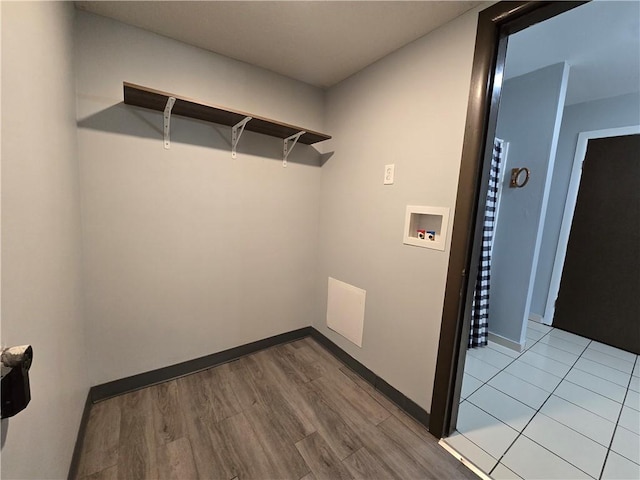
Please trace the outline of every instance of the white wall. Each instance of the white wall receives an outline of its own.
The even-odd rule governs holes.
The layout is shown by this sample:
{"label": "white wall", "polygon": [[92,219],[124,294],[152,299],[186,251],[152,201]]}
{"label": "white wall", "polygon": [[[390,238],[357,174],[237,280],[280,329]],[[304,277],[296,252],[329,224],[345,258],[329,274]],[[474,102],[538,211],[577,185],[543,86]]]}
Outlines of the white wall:
{"label": "white wall", "polygon": [[[497,123],[496,136],[509,143],[508,156],[505,163],[499,216],[494,237],[491,271],[491,288],[489,318],[489,332],[513,343],[525,346],[526,327],[540,246],[550,179],[558,141],[569,71],[568,65],[563,61],[505,81],[502,90]],[[511,168],[530,168],[530,181],[522,188],[509,188]]]}
{"label": "white wall", "polygon": [[532,301],[531,311],[540,315],[544,315],[559,235],[579,132],[627,126],[640,124],[640,93],[627,94],[573,105],[565,107],[556,157],[544,231]]}
{"label": "white wall", "polygon": [[[323,306],[313,325],[354,357],[424,408],[430,408],[449,254],[450,230],[445,252],[403,245],[405,206],[409,204],[448,207],[454,209],[468,98],[478,10],[474,10],[388,56],[329,90],[326,108],[326,129],[333,137],[326,149],[335,153],[322,168],[320,235],[320,267],[317,279],[319,296]],[[367,291],[362,349],[356,346],[326,327],[327,276],[355,285]],[[383,186],[384,164],[396,164],[394,185]]]}
{"label": "white wall", "polygon": [[2,478],[66,478],[89,384],[86,372],[86,360],[82,317],[80,272],[81,258],[78,170],[75,118],[75,90],[73,68],[73,5],[69,3],[2,2],[2,313],[2,345],[33,344],[34,360],[30,373],[32,401],[25,410],[2,424],[6,442],[2,449]]}
{"label": "white wall", "polygon": [[[75,38],[76,84],[76,117],[59,123],[60,111],[72,117],[73,87],[70,24],[73,13],[68,4],[3,6],[3,73],[9,63],[17,95],[3,105],[3,134],[11,133],[14,151],[28,152],[47,175],[16,175],[3,165],[3,229],[15,232],[3,237],[3,253],[17,248],[22,252],[3,262],[3,297],[14,296],[19,313],[47,303],[46,319],[66,305],[64,319],[56,318],[55,333],[39,325],[26,341],[37,342],[41,331],[61,345],[82,345],[79,285],[80,223],[83,257],[82,267],[88,360],[79,352],[73,368],[89,367],[89,384],[99,384],[312,324],[389,382],[429,411],[434,375],[449,248],[444,252],[402,245],[405,205],[422,204],[454,208],[478,11],[471,12],[387,57],[332,89],[329,94],[290,79],[98,16],[77,11]],[[160,114],[122,105],[122,81],[134,82],[333,134],[335,141],[317,149],[335,153],[320,170],[316,148],[297,145],[287,169],[281,168],[281,141],[245,132],[235,161],[229,155],[230,128],[174,117],[172,121],[172,149],[162,149]],[[355,348],[323,326],[328,274],[369,290],[363,349]],[[38,462],[21,462],[24,469],[37,469],[52,457],[67,468],[87,385],[84,371],[66,372],[63,382],[57,373],[49,376],[66,396],[68,410],[50,415],[59,429]],[[29,8],[34,29],[11,17],[12,28],[5,28],[5,15]],[[55,106],[34,118],[30,108],[15,114],[19,101]],[[396,163],[396,185],[383,188],[382,175],[385,163]],[[77,118],[80,193],[76,184],[74,126]],[[21,343],[11,335],[11,323],[3,320],[3,343]],[[34,303],[24,292],[12,293],[27,282],[40,301]],[[10,131],[5,124],[9,114],[25,124]],[[56,261],[55,285],[41,286]],[[40,210],[23,215],[35,194]],[[17,220],[43,223],[15,231]],[[38,358],[43,347],[36,344],[34,373],[38,377]],[[23,53],[30,47],[43,49],[42,57]],[[56,367],[63,352],[46,353]],[[13,34],[11,55],[5,55],[8,36]],[[6,449],[18,448],[10,433]],[[11,312],[11,302],[4,302],[3,316]],[[64,34],[49,29],[64,23]],[[40,269],[34,279],[28,277],[29,269]],[[47,476],[42,471],[24,476]],[[41,233],[48,239],[43,249]]]}
{"label": "white wall", "polygon": [[319,152],[313,147],[297,145],[289,158],[289,167],[282,168],[282,140],[245,131],[240,142],[237,160],[230,159],[230,128],[173,116],[171,121],[171,150],[162,148],[162,114],[123,105],[122,81],[128,81],[323,132],[324,95],[321,90],[285,77],[102,17],[77,12],[77,92],[81,172],[83,233],[90,383],[97,384],[191,359],[309,325],[317,314],[316,289],[320,184]]}

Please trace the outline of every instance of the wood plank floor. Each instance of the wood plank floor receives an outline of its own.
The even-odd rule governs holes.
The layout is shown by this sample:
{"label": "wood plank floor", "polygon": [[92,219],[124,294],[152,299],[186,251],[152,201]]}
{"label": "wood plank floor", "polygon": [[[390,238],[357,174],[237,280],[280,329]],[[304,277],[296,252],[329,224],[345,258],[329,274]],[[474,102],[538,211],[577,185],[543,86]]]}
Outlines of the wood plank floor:
{"label": "wood plank floor", "polygon": [[205,371],[98,403],[93,405],[81,453],[78,478],[84,480],[127,479],[222,479],[226,480],[261,479],[452,479],[477,477],[443,449],[424,427],[409,417],[310,337],[295,342],[275,347]]}

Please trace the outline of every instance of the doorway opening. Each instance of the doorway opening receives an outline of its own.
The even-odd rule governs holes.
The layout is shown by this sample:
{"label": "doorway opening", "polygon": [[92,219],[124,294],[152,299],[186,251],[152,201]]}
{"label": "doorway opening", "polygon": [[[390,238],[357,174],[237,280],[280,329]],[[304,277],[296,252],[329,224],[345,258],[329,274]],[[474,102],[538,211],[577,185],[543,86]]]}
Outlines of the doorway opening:
{"label": "doorway opening", "polygon": [[[561,61],[515,75],[509,74],[507,39],[530,26],[580,6],[580,1],[572,4],[526,3],[513,4],[504,2],[487,9],[480,15],[470,99],[446,293],[430,425],[431,433],[444,438],[454,431],[458,417],[458,402],[471,394],[463,383],[474,293],[474,285],[478,270],[489,176],[488,162],[495,138],[500,138],[509,144],[509,158],[503,168],[506,186],[512,169],[532,172],[530,183],[523,189],[504,189],[498,225],[492,247],[495,255],[501,255],[511,247],[511,256],[496,260],[497,280],[492,273],[492,298],[494,333],[487,339],[497,344],[492,355],[507,363],[499,366],[487,364],[497,369],[489,378],[471,391],[477,390],[511,364],[539,369],[542,376],[558,376],[558,384],[546,387],[553,393],[564,380],[570,389],[573,384],[566,377],[578,361],[580,367],[573,374],[573,383],[580,376],[590,375],[609,382],[605,370],[590,372],[586,365],[593,363],[593,368],[611,368],[612,375],[617,373],[616,368],[627,369],[625,390],[619,399],[615,384],[597,394],[620,404],[615,421],[631,407],[638,394],[630,386],[637,382],[637,355],[611,350],[601,343],[573,337],[561,330],[552,329],[542,323],[552,323],[546,307],[555,287],[550,283],[558,240],[557,232],[550,266],[543,272],[547,276],[546,287],[536,294],[534,285],[541,274],[538,268],[540,256],[550,250],[543,234],[549,204],[560,205],[551,188],[557,151],[563,148],[561,129],[566,114],[577,116],[584,112],[586,103],[597,100],[603,105],[605,98],[569,100],[576,92],[569,87],[572,63]],[[523,404],[534,412],[521,426],[519,435],[551,396],[531,389],[531,396],[540,393],[540,405]],[[522,130],[522,117],[530,122],[520,139],[515,140],[509,127]],[[601,8],[602,2],[594,2],[568,13],[581,15],[590,8]],[[534,131],[542,122],[533,118],[546,108],[545,132]],[[598,479],[603,472],[596,467],[581,466]],[[619,93],[617,101],[633,103],[635,97]],[[560,212],[552,212],[561,224],[565,207],[563,199]],[[512,121],[499,117],[510,109],[514,111]],[[531,157],[525,156],[543,143],[546,147]],[[528,140],[529,144],[522,150],[513,147]],[[604,127],[586,127],[582,123],[580,132]],[[523,379],[506,372],[515,378],[509,380],[512,384]],[[524,388],[541,386],[525,382]],[[500,326],[500,314],[507,322]],[[637,124],[640,112],[634,111]],[[547,359],[541,359],[547,352],[551,352]],[[606,23],[606,18],[601,16],[599,22]],[[495,387],[489,384],[483,392]]]}

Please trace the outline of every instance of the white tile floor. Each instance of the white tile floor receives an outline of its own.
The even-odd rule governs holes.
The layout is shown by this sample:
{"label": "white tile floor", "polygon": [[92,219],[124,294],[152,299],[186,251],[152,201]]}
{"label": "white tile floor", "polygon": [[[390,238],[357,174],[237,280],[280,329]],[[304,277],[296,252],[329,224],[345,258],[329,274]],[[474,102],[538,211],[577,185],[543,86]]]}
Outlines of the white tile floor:
{"label": "white tile floor", "polygon": [[493,479],[617,479],[640,480],[640,369],[638,356],[570,333],[533,322],[528,322],[526,351],[519,353],[491,342],[487,347],[468,350],[456,432],[445,441]]}

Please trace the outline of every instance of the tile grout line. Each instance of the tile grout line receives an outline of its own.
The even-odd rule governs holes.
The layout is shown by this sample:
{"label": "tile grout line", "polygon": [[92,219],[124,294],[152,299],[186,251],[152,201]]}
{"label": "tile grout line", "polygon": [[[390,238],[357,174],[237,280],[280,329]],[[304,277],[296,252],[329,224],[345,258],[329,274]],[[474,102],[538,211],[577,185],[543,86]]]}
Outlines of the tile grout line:
{"label": "tile grout line", "polygon": [[[546,342],[539,342],[542,344],[553,348],[569,354],[575,355],[577,354],[573,351],[567,350],[565,346],[565,348]],[[565,340],[561,338],[556,336],[551,335],[548,337],[564,341],[571,344],[584,349],[586,347],[585,346]]]}
{"label": "tile grout line", "polygon": [[[590,341],[587,345],[584,346],[583,351],[578,357],[574,363],[571,367],[568,373],[562,379],[560,383],[565,381],[589,391],[605,399],[607,399],[619,404],[623,407],[625,406],[624,401],[620,402],[604,395],[591,389],[584,385],[579,384],[566,378],[566,377],[571,371],[575,369],[582,372],[589,374],[597,378],[608,381],[612,383],[621,388],[626,388],[621,385],[599,376],[587,371],[581,369],[574,364],[581,358],[583,353],[589,350],[589,346],[594,342]],[[607,421],[613,423],[617,426],[617,422],[613,422],[613,421],[597,413],[587,409],[573,402],[562,397],[558,396],[558,397],[576,407],[582,409]],[[606,447],[605,445],[590,438],[567,425],[557,420],[554,420],[566,427],[597,443]],[[625,392],[625,400],[630,387],[630,383],[632,380],[633,376],[632,374],[628,382],[628,385]],[[590,360],[603,366],[607,366],[594,360]],[[527,364],[544,372],[549,373],[536,367],[532,365]],[[635,359],[633,364],[635,368],[636,361]],[[554,393],[557,388],[554,389]],[[570,351],[566,353],[571,353]],[[618,358],[613,356],[612,356],[614,358]],[[622,410],[621,407],[620,414]],[[520,380],[527,381],[522,379]],[[627,373],[620,371],[623,373]],[[553,395],[553,393],[549,396]],[[614,367],[608,367],[613,368]],[[560,337],[555,337],[558,338]],[[599,352],[602,353],[604,352]],[[558,362],[561,363],[563,362]],[[501,392],[504,393],[506,392]],[[620,427],[623,428],[625,427]]]}
{"label": "tile grout line", "polygon": [[[533,342],[533,343],[530,347],[519,353],[517,357],[512,359],[509,363],[486,381],[466,398],[464,401],[468,401],[468,402],[497,420],[499,422],[503,424],[517,432],[518,431],[514,429],[509,425],[479,407],[468,400],[470,396],[485,385],[488,385],[489,382],[498,375],[503,372],[512,364],[518,360],[522,355],[536,344],[545,337],[550,334],[553,329],[554,328],[550,328],[550,330],[537,340]],[[496,463],[493,467],[488,473],[489,477],[491,474],[500,463],[501,459],[503,458],[505,453],[509,450],[517,438],[519,438],[520,432],[513,441],[505,451],[498,459]],[[493,458],[495,458],[487,452],[481,447],[474,442],[468,437],[463,434],[465,433],[459,432],[466,438],[484,451],[488,454]],[[515,400],[521,403],[523,403],[516,399]],[[489,387],[494,388],[490,384]],[[493,350],[496,351],[500,353],[498,350]],[[521,380],[525,381],[524,379]],[[488,362],[483,362],[486,363]],[[507,373],[509,372],[504,372]]]}
{"label": "tile grout line", "polygon": [[[539,443],[525,435],[524,436],[524,431],[535,417],[540,411],[562,382],[566,377],[571,370],[570,369],[561,380],[558,384],[553,390],[547,397],[547,398],[540,406],[525,426],[518,434],[514,440],[505,451],[500,458],[497,465],[501,463],[502,460],[506,454],[513,446],[520,437],[523,436],[540,446],[542,448],[548,451],[570,465],[591,477],[589,474],[580,468],[568,461],[568,460],[561,457],[556,453],[550,450],[543,445],[540,445]],[[591,341],[584,346],[583,352],[578,357],[571,368],[576,365],[575,364],[581,357],[591,343]],[[549,335],[553,330],[552,330],[546,335]],[[491,472],[496,469],[494,465],[494,467]],[[517,474],[519,472],[513,472]],[[541,339],[545,337],[541,337]]]}
{"label": "tile grout line", "polygon": [[[456,431],[467,440],[485,453],[493,459],[499,462],[491,453],[487,451],[481,446],[465,435],[461,432],[456,429],[455,431]],[[490,469],[490,471],[494,471],[493,470],[497,464],[496,462],[496,465]],[[447,441],[446,440],[451,437],[448,437],[443,440]],[[452,448],[454,448],[453,446],[449,444]],[[489,475],[489,473],[486,474]]]}
{"label": "tile grout line", "polygon": [[[609,382],[613,383],[621,388],[625,388],[624,386],[617,384],[616,383],[598,376],[590,372],[588,372],[577,367],[575,365],[582,355],[588,348],[589,343],[583,347],[583,351],[574,362],[574,365],[562,364],[570,367],[569,371],[563,376],[565,377],[559,377],[559,376],[542,369],[534,365],[532,365],[526,362],[523,363],[525,363],[529,366],[536,369],[541,371],[548,375],[555,376],[561,379],[560,383],[554,389],[550,394],[549,396],[551,396],[555,391],[561,382],[566,381],[574,385],[576,385],[597,395],[604,398],[612,401],[619,404],[623,405],[625,404],[604,395],[591,389],[586,386],[578,384],[571,380],[566,378],[569,373],[575,368],[575,369],[588,374],[593,375],[593,376],[603,380],[609,381]],[[597,413],[587,409],[571,401],[566,399],[563,397],[558,397],[569,403],[577,407],[587,411],[599,417],[612,423],[613,423],[611,420]],[[540,390],[545,390],[540,387],[527,381],[527,380],[520,377],[516,375],[514,375],[508,372],[505,372],[533,386],[542,389]],[[518,399],[499,389],[500,388],[493,387],[500,391],[504,394],[524,404],[524,402],[523,402]],[[484,384],[479,387],[472,393],[474,393],[481,388]],[[469,398],[471,394],[465,398],[465,400]],[[495,377],[490,377],[492,378],[485,383],[487,383],[492,379]],[[571,429],[572,428],[566,425],[565,424],[566,427]],[[547,357],[545,358],[550,358],[551,360],[555,360],[549,357]],[[504,368],[506,369],[510,364]],[[481,382],[483,380],[477,379]],[[539,354],[539,355],[544,356],[544,355]],[[593,363],[599,363],[597,362],[593,361],[595,362]],[[531,349],[534,346],[532,345]],[[564,363],[562,362],[557,362],[560,363]],[[566,353],[570,353],[572,352],[568,352]],[[498,375],[497,373],[496,376]],[[629,389],[628,387],[627,390]]]}
{"label": "tile grout line", "polygon": [[[624,406],[624,403],[611,398],[606,396],[583,385],[581,385],[569,379],[565,378],[562,380],[585,389],[586,390],[603,398],[619,404]],[[601,415],[585,408],[584,407],[580,407],[608,421],[612,422],[612,421]],[[558,397],[574,405],[580,406],[573,402],[562,397]],[[616,384],[614,384],[624,389],[626,387]],[[596,377],[604,380],[601,377]],[[584,373],[589,373],[588,371]],[[626,392],[625,395],[626,398]]]}
{"label": "tile grout line", "polygon": [[[482,479],[487,478],[491,480],[488,474],[482,469],[472,461],[460,452],[450,444],[443,437],[438,443],[446,450],[457,458],[478,476]],[[478,448],[482,449],[478,445]]]}
{"label": "tile grout line", "polygon": [[[534,351],[533,353],[537,353],[538,355],[549,359],[570,367],[566,374],[560,378],[560,381],[552,391],[548,394],[546,399],[540,406],[522,430],[518,432],[518,434],[514,440],[500,457],[497,462],[489,472],[489,476],[501,462],[505,455],[520,437],[523,436],[564,461],[575,468],[583,472],[591,477],[587,472],[578,467],[549,449],[530,438],[523,433],[536,415],[540,414],[545,415],[539,411],[544,407],[544,406],[560,385],[565,380],[568,382],[586,389],[593,393],[620,404],[620,403],[588,388],[572,382],[566,378],[574,368],[583,372],[585,371],[577,367],[576,368],[576,363],[580,360],[592,344],[593,340],[590,340],[584,345],[579,344],[558,336],[552,335],[550,334],[557,328],[552,327],[542,336],[536,340],[527,348],[518,354],[515,358],[511,357],[511,361],[488,379],[484,381],[475,377],[469,373],[465,372],[466,374],[483,383],[477,388],[467,395],[460,404],[466,401],[488,415],[494,418],[499,422],[517,432],[517,430],[488,412],[473,403],[473,402],[468,399],[481,388],[486,385],[497,376],[523,356],[526,352],[531,351],[533,347],[542,341],[546,337],[553,337],[558,339],[575,345],[583,349],[571,366],[569,365]],[[559,421],[558,423],[571,430],[601,446],[606,447],[600,443],[566,425]],[[573,405],[608,421],[611,422],[611,420],[605,418],[572,402],[561,397],[558,397]],[[492,458],[494,458],[492,455],[479,445],[474,442],[462,432],[458,432],[469,441],[486,453]],[[489,385],[489,387],[494,388],[510,398],[511,398],[528,407],[531,408],[523,402],[493,386]],[[568,351],[545,342],[541,342],[557,350],[574,355],[576,354]],[[526,362],[522,362],[549,375],[558,376],[548,372]],[[587,359],[600,365],[625,373],[622,371],[599,362],[595,360]],[[471,356],[482,362],[495,368],[499,368],[473,355]],[[625,361],[616,357],[595,349],[590,349],[598,352],[623,361]],[[493,351],[509,357],[510,356],[488,346]],[[610,449],[610,447],[605,455],[605,459],[603,463],[603,470]],[[537,388],[537,386],[517,376],[519,379]],[[622,403],[618,417],[618,421],[621,414],[624,403]],[[633,376],[633,368],[629,381],[629,386]],[[588,372],[584,372],[593,375],[598,378],[603,378]],[[617,428],[617,421],[614,432],[614,435]],[[634,368],[638,358],[636,357],[636,361],[634,363]],[[613,436],[612,434],[611,444],[613,440]],[[627,386],[627,393],[629,389]],[[552,418],[551,420],[557,421]]]}
{"label": "tile grout line", "polygon": [[[609,455],[612,450],[612,445],[616,434],[618,429],[620,419],[624,406],[624,402],[627,396],[633,375],[631,375],[628,384],[627,389],[625,393],[625,398],[623,399],[623,403],[618,415],[618,418],[615,424],[614,430],[607,450],[599,478],[601,480],[604,473],[604,471]],[[634,369],[638,362],[638,355],[634,362]],[[629,460],[627,457],[614,451],[617,454]],[[623,426],[619,428],[624,428]]]}
{"label": "tile grout line", "polygon": [[[538,340],[533,343],[530,347],[521,352],[520,351],[518,357],[514,358],[512,358],[510,362],[500,369],[500,368],[490,364],[488,362],[484,362],[484,361],[478,358],[475,359],[484,363],[486,363],[491,366],[495,368],[499,368],[498,372],[485,381],[484,382],[482,386],[472,392],[473,393],[483,386],[489,382],[498,375],[504,371],[512,364],[516,361],[527,351],[546,336],[550,333],[551,329],[550,331]],[[492,350],[500,353],[502,353],[497,350]],[[504,354],[502,355],[509,356],[505,354]],[[472,395],[470,394],[467,398]],[[479,379],[477,379],[481,381],[483,380]]]}
{"label": "tile grout line", "polygon": [[[510,365],[520,358],[520,357],[527,349],[522,352],[518,352],[518,356],[514,358],[508,355],[504,354],[498,350],[492,349],[492,351],[499,353],[508,357],[512,360],[511,361],[491,377],[485,381],[474,376],[467,372],[463,372],[463,373],[472,377],[481,382],[481,385],[470,393],[464,399],[459,402],[459,406],[466,401],[470,403],[487,414],[494,418],[499,422],[505,424],[508,428],[512,428],[488,412],[485,411],[476,405],[471,403],[468,399],[472,395],[494,378],[501,373]],[[490,474],[500,462],[500,461],[482,447],[476,443],[462,432],[461,432],[456,429],[462,436],[496,461],[495,465],[487,473],[490,477]],[[473,355],[470,355],[477,360],[487,364],[495,368],[498,368],[478,358]],[[467,355],[469,355],[469,350],[473,350],[468,348],[467,349]],[[486,348],[491,348],[487,342]],[[549,332],[546,333],[542,338],[548,334]],[[534,344],[538,342],[536,341]]]}
{"label": "tile grout line", "polygon": [[[575,369],[581,372],[586,373],[595,377],[609,382],[621,388],[625,388],[625,386],[612,381],[608,379],[586,370],[584,370],[578,366],[576,366],[577,361],[582,357],[583,353],[589,350],[590,344],[594,342],[592,341],[584,347],[583,352],[579,355],[577,360],[570,367],[569,373],[574,369]],[[616,400],[606,396],[587,387],[588,386],[581,385],[569,379],[567,379],[565,374],[565,377],[563,377],[563,381],[565,380],[568,382],[586,389],[593,393],[613,401],[617,403],[625,404],[622,402]],[[630,388],[630,383],[632,379],[633,375],[618,369],[602,363],[591,359],[585,358],[585,359],[606,367],[610,368],[617,371],[625,374],[626,375],[631,375],[626,388],[627,392]],[[597,350],[591,349],[593,351],[597,351],[601,353],[605,354],[613,358],[626,362],[626,360],[619,359],[619,357],[616,357]],[[568,366],[569,365],[564,363],[549,357],[546,357],[559,363],[563,363],[563,364]],[[606,420],[611,421],[602,416],[588,410],[592,413],[606,419]],[[551,347],[560,350],[562,350],[549,344],[547,345]],[[576,406],[576,404],[568,400],[564,399],[568,402]],[[631,364],[635,367],[636,361]],[[540,369],[534,365],[527,364],[534,367]],[[568,353],[572,353],[563,350],[561,351]],[[546,356],[541,354],[537,354],[542,356]],[[536,351],[532,353],[537,353]],[[626,363],[631,363],[630,361]],[[625,397],[626,399],[626,392]],[[632,371],[633,373],[633,368]],[[549,373],[551,372],[546,372]]]}
{"label": "tile grout line", "polygon": [[[583,369],[577,366],[576,365],[576,369],[592,375],[599,378],[610,381],[612,383],[616,383],[601,376]],[[611,368],[611,369],[624,374],[627,375],[634,376],[630,374],[614,368],[589,359],[584,358],[586,359],[584,360],[589,360],[602,366],[606,367]],[[618,385],[622,387],[624,387],[623,385],[617,384]]]}
{"label": "tile grout line", "polygon": [[589,351],[599,353],[603,355],[607,355],[610,358],[616,360],[620,363],[624,363],[628,364],[632,366],[631,372],[627,372],[621,369],[591,358],[585,357],[585,360],[588,360],[594,363],[608,367],[608,368],[622,372],[626,374],[628,373],[632,373],[633,369],[634,362],[632,362],[601,352],[592,349]]}
{"label": "tile grout line", "polygon": [[[615,424],[615,422],[599,414],[585,408],[575,403],[560,396],[555,396],[568,403],[602,419]],[[582,386],[574,383],[568,380],[565,380],[568,382],[585,389],[592,393],[596,394],[604,398],[612,401],[620,405],[625,406],[619,402],[612,400]],[[568,428],[572,428],[566,425]],[[560,423],[564,424],[565,423],[559,422]],[[596,442],[599,443],[601,442]]]}
{"label": "tile grout line", "polygon": [[[579,355],[572,352],[567,351],[548,343],[542,343],[539,345],[544,345],[547,347],[569,355],[575,356],[579,356]],[[544,356],[543,354],[532,350],[534,346],[536,345],[532,346],[530,350],[531,350],[539,355],[543,355]],[[565,363],[558,360],[555,360],[561,363]],[[553,360],[552,356],[547,358],[552,358]]]}
{"label": "tile grout line", "polygon": [[[624,358],[616,356],[598,349],[592,347],[591,350],[599,353],[616,359],[625,362],[635,364],[635,358],[633,361],[624,359]],[[637,356],[637,355],[617,347],[614,347],[607,345],[608,346],[624,352],[629,353],[632,355]],[[601,342],[594,341],[593,342],[599,343]],[[603,344],[601,345],[605,345],[607,344]]]}

